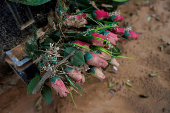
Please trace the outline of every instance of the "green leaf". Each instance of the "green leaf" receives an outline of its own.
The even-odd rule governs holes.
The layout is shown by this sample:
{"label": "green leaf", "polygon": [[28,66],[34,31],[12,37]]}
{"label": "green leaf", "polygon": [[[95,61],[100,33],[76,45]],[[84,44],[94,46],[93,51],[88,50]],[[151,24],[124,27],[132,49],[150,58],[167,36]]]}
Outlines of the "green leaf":
{"label": "green leaf", "polygon": [[149,15],[147,18],[148,23],[150,21],[151,17]]}
{"label": "green leaf", "polygon": [[74,104],[77,110],[77,107],[72,95],[72,94],[69,88],[68,89],[68,85],[67,88],[70,93],[70,95]]}
{"label": "green leaf", "polygon": [[111,88],[115,86],[115,83],[114,82],[110,82],[109,84],[109,88]]}
{"label": "green leaf", "polygon": [[62,71],[65,72],[64,74],[66,78],[70,83],[70,84],[80,91],[84,93],[84,94],[88,94],[82,91],[83,89],[72,80],[70,79],[66,73],[66,72],[63,68],[62,66]]}
{"label": "green leaf", "polygon": [[76,39],[81,41],[86,42],[90,44],[92,44],[92,42],[89,38],[82,35],[82,34],[78,34],[74,36],[75,38]]}
{"label": "green leaf", "polygon": [[57,30],[53,31],[48,35],[50,39],[51,38],[53,41],[58,42],[60,38],[60,30]]}
{"label": "green leaf", "polygon": [[110,51],[109,51],[106,49],[99,46],[96,46],[91,49],[98,50],[99,50],[106,53],[110,55]]}
{"label": "green leaf", "polygon": [[49,104],[51,103],[52,97],[52,93],[51,88],[47,85],[45,84],[41,91],[41,94],[44,100]]}
{"label": "green leaf", "polygon": [[38,50],[37,38],[36,40],[34,37],[31,37],[27,40],[26,45],[26,51],[34,51]]}
{"label": "green leaf", "polygon": [[160,21],[160,18],[158,17],[154,18],[158,21]]}
{"label": "green leaf", "polygon": [[33,25],[33,29],[32,27],[33,31],[33,36],[36,40],[37,38],[37,34],[38,28],[37,27]]}
{"label": "green leaf", "polygon": [[28,85],[27,94],[32,93],[33,90],[40,80],[41,79],[39,75],[37,74],[30,82]]}
{"label": "green leaf", "polygon": [[130,87],[132,87],[132,85],[128,82],[126,82],[126,85]]}
{"label": "green leaf", "polygon": [[48,38],[47,37],[44,41],[44,45],[50,45],[51,42],[53,45],[54,41],[52,39]]}
{"label": "green leaf", "polygon": [[154,77],[158,75],[157,73],[152,73],[154,74],[150,74],[150,76]]}
{"label": "green leaf", "polygon": [[38,50],[38,46],[37,41],[38,40],[37,35],[37,30],[38,30],[34,25],[32,29],[33,29],[33,36],[28,39],[26,43],[26,51],[28,52],[37,51]]}
{"label": "green leaf", "polygon": [[126,2],[130,0],[113,0],[111,1],[120,2]]}
{"label": "green leaf", "polygon": [[37,106],[39,111],[40,110],[42,109],[42,104],[41,106],[42,102],[42,96],[40,96],[37,101],[35,105],[36,108]]}
{"label": "green leaf", "polygon": [[73,47],[67,47],[65,50],[64,55],[65,57],[69,55],[72,51],[76,51],[74,55],[75,56],[72,56],[69,60],[71,64],[75,66],[79,66],[85,64],[84,56],[83,56],[82,52]]}
{"label": "green leaf", "polygon": [[112,55],[117,56],[118,56],[122,53],[121,52],[118,47],[115,47],[111,49],[112,53]]}
{"label": "green leaf", "polygon": [[75,87],[72,87],[74,91],[80,95],[81,97],[82,95],[75,89],[73,88]]}
{"label": "green leaf", "polygon": [[36,6],[37,5],[41,5],[47,2],[52,1],[50,0],[10,0],[10,1],[19,3],[29,5]]}

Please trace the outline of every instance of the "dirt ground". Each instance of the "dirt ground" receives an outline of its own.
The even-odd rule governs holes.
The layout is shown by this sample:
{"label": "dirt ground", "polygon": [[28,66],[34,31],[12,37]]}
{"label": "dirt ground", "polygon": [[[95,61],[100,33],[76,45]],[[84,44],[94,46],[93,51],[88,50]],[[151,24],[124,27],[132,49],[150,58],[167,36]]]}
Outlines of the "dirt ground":
{"label": "dirt ground", "polygon": [[[87,95],[79,96],[77,93],[73,92],[73,97],[78,109],[76,109],[69,94],[66,98],[59,98],[54,91],[53,95],[53,99],[50,105],[42,101],[42,109],[38,110],[35,104],[40,96],[40,94],[34,95],[26,93],[27,89],[23,82],[14,75],[8,77],[19,82],[6,85],[1,83],[8,83],[3,78],[0,82],[1,82],[0,87],[6,89],[4,88],[11,87],[7,91],[0,95],[0,113],[170,113],[170,57],[170,45],[166,45],[170,40],[170,0],[162,0],[157,2],[149,2],[149,3],[145,1],[136,3],[132,1],[118,8],[122,13],[124,17],[124,21],[122,25],[132,26],[133,30],[140,34],[138,40],[134,40],[127,43],[122,44],[122,56],[130,57],[135,59],[116,58],[120,63],[119,69],[116,73],[104,72],[107,78],[102,82],[92,77],[88,78],[86,83],[82,85],[83,90],[89,94]],[[119,82],[118,91],[113,94],[109,92],[108,82]],[[153,73],[158,73],[158,75],[154,77],[151,77],[148,75]],[[163,44],[165,44],[162,52],[158,47]],[[130,87],[125,84],[128,80],[131,83],[132,87]],[[148,98],[142,98],[138,95],[143,95]],[[152,15],[149,22],[148,16]],[[157,16],[160,20],[156,19]]]}

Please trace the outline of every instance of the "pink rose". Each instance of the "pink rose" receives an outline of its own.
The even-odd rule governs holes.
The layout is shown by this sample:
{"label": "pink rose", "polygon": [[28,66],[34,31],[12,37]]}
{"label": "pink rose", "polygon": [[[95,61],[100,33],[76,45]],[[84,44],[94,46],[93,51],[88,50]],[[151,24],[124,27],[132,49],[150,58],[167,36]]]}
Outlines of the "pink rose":
{"label": "pink rose", "polygon": [[120,64],[118,63],[116,59],[112,57],[111,60],[111,64],[117,67],[119,67]]}
{"label": "pink rose", "polygon": [[97,78],[101,80],[102,82],[104,78],[105,80],[105,76],[102,71],[102,70],[96,67],[93,67],[91,70],[91,74],[92,76]]}
{"label": "pink rose", "polygon": [[123,16],[121,15],[114,15],[110,16],[111,20],[114,21],[121,22],[123,20]]}
{"label": "pink rose", "polygon": [[95,10],[92,14],[92,16],[96,19],[101,20],[105,18],[109,18],[110,17],[107,11],[106,13],[104,10]]}
{"label": "pink rose", "polygon": [[140,35],[136,33],[130,30],[129,29],[130,36],[127,36],[127,39],[131,40],[129,39],[133,39],[137,40],[137,37]]}
{"label": "pink rose", "polygon": [[77,82],[81,82],[84,83],[85,81],[86,80],[82,77],[85,76],[81,74],[81,72],[76,69],[72,69],[74,68],[67,67],[66,70],[67,74],[73,79]]}
{"label": "pink rose", "polygon": [[113,28],[112,31],[113,33],[123,35],[125,32],[125,28]]}
{"label": "pink rose", "polygon": [[101,54],[98,54],[99,56],[106,60],[110,60],[111,59],[111,55],[108,54],[104,52],[101,52]]}
{"label": "pink rose", "polygon": [[101,58],[96,54],[92,52],[87,52],[85,55],[85,59],[87,64],[90,65],[97,67],[101,67],[105,68],[108,64],[105,60]]}
{"label": "pink rose", "polygon": [[[90,44],[82,41],[76,40],[78,41],[73,42],[76,44],[87,47],[88,48],[89,48]],[[86,50],[84,51],[88,51],[88,49],[84,49]]]}
{"label": "pink rose", "polygon": [[64,97],[68,95],[65,93],[69,93],[68,89],[67,89],[62,80],[58,77],[53,77],[51,80],[51,82],[52,86],[57,93],[58,94],[59,92],[60,96],[60,97]]}
{"label": "pink rose", "polygon": [[[93,38],[92,41],[93,45],[98,46],[104,47],[103,42],[104,44],[104,41],[99,39]],[[97,37],[102,39],[106,39],[107,37],[101,34],[93,32],[91,35],[92,36]]]}
{"label": "pink rose", "polygon": [[107,38],[105,39],[108,40],[111,44],[116,45],[116,41],[118,41],[117,35],[107,30],[104,32],[104,34]]}

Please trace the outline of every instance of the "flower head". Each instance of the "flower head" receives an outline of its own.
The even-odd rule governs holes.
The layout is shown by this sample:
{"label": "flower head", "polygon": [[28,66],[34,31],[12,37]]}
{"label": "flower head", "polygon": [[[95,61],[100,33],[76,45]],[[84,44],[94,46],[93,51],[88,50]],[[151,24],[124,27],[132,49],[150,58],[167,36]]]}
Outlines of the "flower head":
{"label": "flower head", "polygon": [[60,97],[64,97],[68,95],[66,94],[69,93],[68,89],[66,87],[63,82],[60,78],[56,76],[57,77],[52,77],[51,82],[51,84],[54,89],[57,93],[58,95],[59,93]]}

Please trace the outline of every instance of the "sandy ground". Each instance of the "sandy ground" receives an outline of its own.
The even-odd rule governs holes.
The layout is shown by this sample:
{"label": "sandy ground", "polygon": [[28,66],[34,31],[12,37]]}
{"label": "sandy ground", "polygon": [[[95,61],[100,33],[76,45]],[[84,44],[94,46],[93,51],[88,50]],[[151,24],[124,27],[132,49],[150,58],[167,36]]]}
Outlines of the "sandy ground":
{"label": "sandy ground", "polygon": [[[139,5],[135,5],[133,1],[123,6],[119,7],[119,9],[122,13],[125,18],[124,23],[121,23],[133,27],[133,30],[141,34],[137,40],[131,41],[122,45],[122,56],[134,58],[133,60],[128,59],[118,58],[120,65],[118,72],[115,73],[105,72],[107,78],[102,82],[92,77],[88,78],[86,83],[81,86],[88,94],[88,95],[79,96],[77,93],[73,92],[74,101],[75,101],[78,108],[76,109],[69,94],[66,98],[59,98],[54,91],[52,103],[50,105],[42,101],[42,108],[40,111],[35,105],[36,101],[40,96],[40,94],[34,95],[26,94],[27,88],[21,80],[20,80],[8,90],[0,96],[0,112],[3,113],[170,113],[170,71],[170,45],[167,45],[162,51],[157,47],[163,44],[167,44],[170,40],[170,0],[163,0],[162,1],[149,3],[145,2],[139,2]],[[108,82],[119,82],[119,86],[117,86],[117,92],[113,94],[109,92]],[[160,21],[157,21],[153,16],[148,22],[147,17],[152,14],[157,15],[155,16],[160,18]],[[151,77],[148,75],[152,73],[158,73],[157,77]],[[127,86],[125,83],[128,79],[132,85],[132,87]],[[142,98],[138,95],[144,95],[148,98]],[[5,85],[0,86],[3,88],[8,87]],[[15,75],[11,76],[17,80]],[[112,89],[116,89],[115,87]]]}

